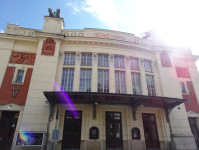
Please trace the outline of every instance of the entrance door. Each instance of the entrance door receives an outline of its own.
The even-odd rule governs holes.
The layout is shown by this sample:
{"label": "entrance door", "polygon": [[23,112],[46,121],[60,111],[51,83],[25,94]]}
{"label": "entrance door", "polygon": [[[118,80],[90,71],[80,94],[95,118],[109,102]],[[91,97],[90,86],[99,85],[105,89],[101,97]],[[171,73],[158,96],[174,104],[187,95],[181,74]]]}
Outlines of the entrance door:
{"label": "entrance door", "polygon": [[196,118],[188,118],[192,133],[194,136],[196,143],[198,150],[199,148],[199,135],[196,122],[195,119]]}
{"label": "entrance door", "polygon": [[121,113],[119,112],[106,112],[106,149],[109,150],[123,150],[123,143],[122,128]]}
{"label": "entrance door", "polygon": [[143,121],[144,131],[145,136],[146,148],[148,150],[159,150],[160,148],[159,140],[158,135],[156,122],[155,115],[153,114],[142,114]]}
{"label": "entrance door", "polygon": [[11,148],[14,136],[17,123],[19,115],[19,112],[3,112],[2,115],[0,122],[0,150],[10,150]]}
{"label": "entrance door", "polygon": [[82,112],[78,111],[78,116],[75,118],[71,113],[71,112],[66,111],[65,114],[64,129],[63,133],[62,146],[62,150],[80,150],[81,134],[82,115]]}

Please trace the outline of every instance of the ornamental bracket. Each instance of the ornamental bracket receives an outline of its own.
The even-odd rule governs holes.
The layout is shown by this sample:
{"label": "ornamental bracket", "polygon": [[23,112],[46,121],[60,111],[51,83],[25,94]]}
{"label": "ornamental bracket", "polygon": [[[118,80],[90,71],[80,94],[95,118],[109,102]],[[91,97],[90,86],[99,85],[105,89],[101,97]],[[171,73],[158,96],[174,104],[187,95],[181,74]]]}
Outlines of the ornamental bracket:
{"label": "ornamental bracket", "polygon": [[134,104],[132,105],[133,117],[133,121],[134,121],[138,120],[136,118],[136,113],[137,109],[144,100],[145,99],[141,99],[139,100]]}

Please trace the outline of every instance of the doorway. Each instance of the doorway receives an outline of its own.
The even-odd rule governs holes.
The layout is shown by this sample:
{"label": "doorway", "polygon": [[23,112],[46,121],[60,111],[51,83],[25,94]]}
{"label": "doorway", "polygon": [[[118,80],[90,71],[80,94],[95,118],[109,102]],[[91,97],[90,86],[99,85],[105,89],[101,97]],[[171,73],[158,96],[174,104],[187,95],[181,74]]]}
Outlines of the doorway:
{"label": "doorway", "polygon": [[63,133],[62,146],[62,150],[80,150],[81,136],[82,117],[82,112],[80,111],[77,112],[77,117],[74,117],[71,112],[67,111],[66,110],[65,115],[64,128]]}
{"label": "doorway", "polygon": [[19,112],[11,112],[6,111],[2,112],[2,114],[0,122],[0,150],[10,150],[12,146],[13,138],[14,138],[15,130],[16,128],[19,115]]}
{"label": "doorway", "polygon": [[123,150],[123,143],[122,128],[122,124],[121,113],[119,112],[106,112],[106,150]]}
{"label": "doorway", "polygon": [[192,133],[194,136],[197,147],[198,150],[199,148],[199,135],[197,125],[195,119],[196,118],[188,118],[190,126]]}
{"label": "doorway", "polygon": [[155,114],[148,114],[144,113],[142,114],[143,124],[144,130],[145,140],[146,146],[146,150],[160,150],[160,145],[159,141],[157,128]]}

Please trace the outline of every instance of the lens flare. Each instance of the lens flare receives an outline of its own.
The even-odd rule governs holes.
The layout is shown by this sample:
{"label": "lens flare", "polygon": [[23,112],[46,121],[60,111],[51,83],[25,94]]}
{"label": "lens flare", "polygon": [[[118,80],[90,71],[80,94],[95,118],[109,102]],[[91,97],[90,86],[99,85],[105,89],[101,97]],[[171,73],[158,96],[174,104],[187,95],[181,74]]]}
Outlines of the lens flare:
{"label": "lens flare", "polygon": [[[60,85],[54,81],[52,83],[54,84],[56,91],[59,91],[63,94],[58,94],[57,92],[57,96],[60,101],[67,111],[68,110],[73,116],[73,117],[77,118],[78,117],[78,113],[75,106],[72,101],[68,95]],[[67,107],[64,105],[65,103],[68,104]]]}

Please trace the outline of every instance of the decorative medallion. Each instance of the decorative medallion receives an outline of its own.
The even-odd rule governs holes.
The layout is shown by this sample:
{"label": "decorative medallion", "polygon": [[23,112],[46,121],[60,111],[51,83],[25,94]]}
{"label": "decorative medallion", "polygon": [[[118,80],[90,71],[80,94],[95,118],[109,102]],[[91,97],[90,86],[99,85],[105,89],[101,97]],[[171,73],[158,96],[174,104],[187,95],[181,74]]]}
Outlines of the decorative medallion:
{"label": "decorative medallion", "polygon": [[11,55],[9,63],[13,63],[13,57],[14,59],[14,63],[17,64],[24,64],[24,61],[26,65],[34,65],[35,60],[36,56],[36,54],[31,53],[19,52],[15,52],[13,51]]}
{"label": "decorative medallion", "polygon": [[126,62],[129,63],[130,57],[129,56],[125,56],[126,58]]}
{"label": "decorative medallion", "polygon": [[112,52],[110,55],[110,59],[112,62],[114,58],[114,54]]}
{"label": "decorative medallion", "polygon": [[93,56],[94,60],[97,60],[97,57],[98,53],[97,52],[93,52]]}
{"label": "decorative medallion", "polygon": [[56,42],[53,42],[55,41],[51,38],[48,38],[47,40],[43,42],[43,45],[41,55],[54,56]]}
{"label": "decorative medallion", "polygon": [[167,52],[165,51],[163,51],[160,55],[163,68],[164,67],[172,67],[171,64],[170,58]]}
{"label": "decorative medallion", "polygon": [[78,51],[76,53],[76,58],[79,62],[81,58],[81,53],[82,52]]}

